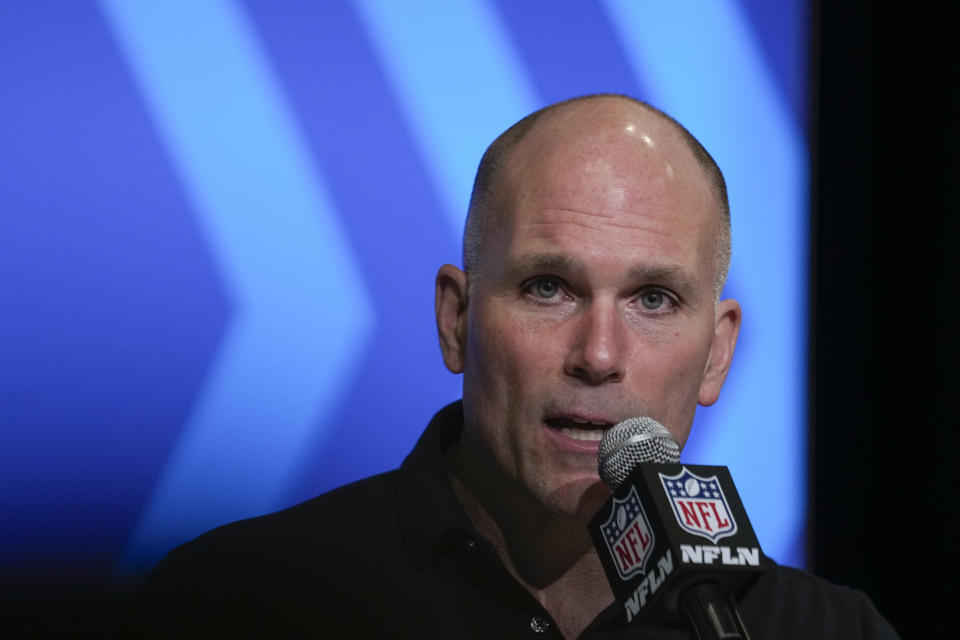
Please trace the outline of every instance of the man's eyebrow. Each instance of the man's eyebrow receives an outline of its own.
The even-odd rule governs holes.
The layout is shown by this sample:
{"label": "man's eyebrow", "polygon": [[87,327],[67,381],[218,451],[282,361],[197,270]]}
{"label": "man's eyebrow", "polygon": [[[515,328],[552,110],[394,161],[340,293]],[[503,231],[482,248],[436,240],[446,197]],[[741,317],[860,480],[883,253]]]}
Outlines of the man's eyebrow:
{"label": "man's eyebrow", "polygon": [[632,280],[639,281],[648,281],[669,283],[678,288],[692,291],[696,290],[696,280],[687,270],[678,266],[642,265],[638,265],[629,270],[629,276]]}
{"label": "man's eyebrow", "polygon": [[547,253],[536,253],[519,256],[509,261],[506,269],[509,274],[526,274],[540,272],[577,271],[583,268],[582,262],[570,256]]}

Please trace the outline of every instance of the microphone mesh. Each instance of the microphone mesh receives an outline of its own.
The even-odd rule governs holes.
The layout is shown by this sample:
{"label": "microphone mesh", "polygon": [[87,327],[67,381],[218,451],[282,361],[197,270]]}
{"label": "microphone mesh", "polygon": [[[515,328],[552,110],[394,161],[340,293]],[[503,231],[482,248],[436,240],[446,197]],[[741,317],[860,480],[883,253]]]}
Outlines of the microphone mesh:
{"label": "microphone mesh", "polygon": [[614,491],[624,482],[638,463],[678,463],[680,458],[680,447],[666,428],[658,422],[648,417],[635,417],[622,421],[609,430],[602,438],[598,453],[598,469],[600,478]]}

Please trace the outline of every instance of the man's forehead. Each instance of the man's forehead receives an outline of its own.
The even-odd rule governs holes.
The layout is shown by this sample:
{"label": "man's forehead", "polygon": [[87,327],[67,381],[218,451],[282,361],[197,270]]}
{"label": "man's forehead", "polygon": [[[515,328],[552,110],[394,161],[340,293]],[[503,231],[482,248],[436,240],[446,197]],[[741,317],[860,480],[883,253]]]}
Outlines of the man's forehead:
{"label": "man's forehead", "polygon": [[485,251],[490,259],[501,260],[518,248],[535,249],[527,244],[531,239],[541,249],[555,239],[559,248],[569,241],[603,248],[601,252],[624,254],[623,250],[637,250],[650,256],[666,257],[689,268],[705,281],[715,282],[718,239],[722,234],[723,210],[715,184],[708,178],[700,157],[695,154],[687,135],[678,125],[655,110],[621,97],[598,97],[563,105],[539,118],[514,144],[513,149],[505,154],[488,190]]}

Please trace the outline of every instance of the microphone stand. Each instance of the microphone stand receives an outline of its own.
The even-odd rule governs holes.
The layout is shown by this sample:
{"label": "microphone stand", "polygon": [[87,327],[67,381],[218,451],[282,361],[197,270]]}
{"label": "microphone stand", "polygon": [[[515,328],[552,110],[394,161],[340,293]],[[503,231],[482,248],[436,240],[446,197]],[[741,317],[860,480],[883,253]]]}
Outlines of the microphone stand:
{"label": "microphone stand", "polygon": [[685,588],[680,599],[680,606],[686,615],[687,629],[692,640],[751,640],[734,601],[725,599],[718,584],[711,581],[703,581]]}

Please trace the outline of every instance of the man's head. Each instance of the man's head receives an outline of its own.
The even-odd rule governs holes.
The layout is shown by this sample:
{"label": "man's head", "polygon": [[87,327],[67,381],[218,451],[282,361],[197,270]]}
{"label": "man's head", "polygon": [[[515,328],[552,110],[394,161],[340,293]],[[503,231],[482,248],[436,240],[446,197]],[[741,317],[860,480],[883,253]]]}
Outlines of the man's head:
{"label": "man's head", "polygon": [[477,180],[468,223],[466,273],[446,264],[437,277],[437,318],[445,364],[454,372],[464,372],[465,431],[460,443],[460,456],[500,499],[525,501],[560,516],[590,517],[606,494],[596,475],[598,441],[604,429],[628,417],[648,415],[664,424],[683,445],[697,405],[715,402],[730,363],[740,321],[740,307],[733,301],[716,302],[730,245],[724,186],[709,157],[681,127],[650,107],[622,97],[604,96],[565,102],[538,113],[511,128],[489,149]]}

